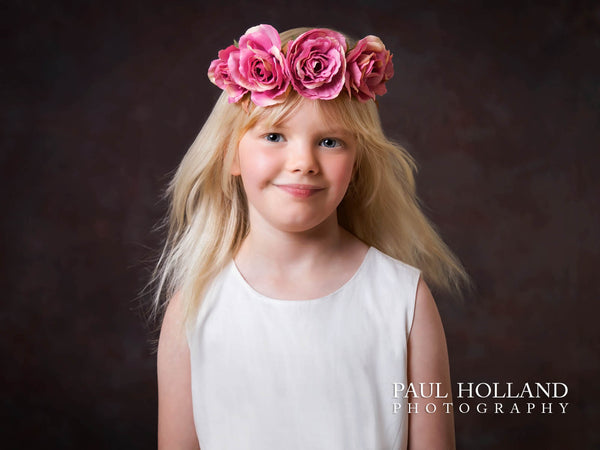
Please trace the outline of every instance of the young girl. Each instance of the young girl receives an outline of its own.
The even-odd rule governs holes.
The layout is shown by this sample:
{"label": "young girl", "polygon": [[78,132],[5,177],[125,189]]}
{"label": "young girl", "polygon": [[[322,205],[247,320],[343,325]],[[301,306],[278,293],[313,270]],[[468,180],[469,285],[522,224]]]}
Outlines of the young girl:
{"label": "young girl", "polygon": [[330,29],[295,29],[280,34],[268,24],[250,28],[235,44],[221,51],[209,70],[209,79],[225,91],[182,162],[169,188],[171,203],[168,239],[159,266],[160,294],[166,289],[168,302],[156,301],[156,311],[165,310],[158,350],[159,448],[246,449],[445,449],[455,447],[447,351],[441,321],[426,281],[438,288],[453,289],[465,277],[462,267],[439,238],[418,207],[413,176],[414,163],[407,153],[384,137],[374,97],[386,93],[386,83],[393,74],[391,55],[379,38],[370,35],[356,42]]}

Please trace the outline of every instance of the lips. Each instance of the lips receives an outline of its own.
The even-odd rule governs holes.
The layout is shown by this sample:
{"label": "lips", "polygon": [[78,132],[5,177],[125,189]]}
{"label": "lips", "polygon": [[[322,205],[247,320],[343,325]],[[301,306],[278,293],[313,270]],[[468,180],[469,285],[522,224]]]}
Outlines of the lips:
{"label": "lips", "polygon": [[302,184],[276,184],[277,187],[293,196],[297,198],[307,198],[325,189],[318,186]]}

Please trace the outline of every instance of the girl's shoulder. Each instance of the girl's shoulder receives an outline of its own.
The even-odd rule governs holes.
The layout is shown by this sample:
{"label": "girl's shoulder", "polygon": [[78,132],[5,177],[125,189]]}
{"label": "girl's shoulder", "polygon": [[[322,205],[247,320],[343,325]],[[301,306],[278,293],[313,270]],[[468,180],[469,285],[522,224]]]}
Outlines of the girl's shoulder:
{"label": "girl's shoulder", "polygon": [[421,275],[421,271],[417,268],[391,256],[374,247],[369,247],[368,257],[370,257],[370,266],[374,272],[386,276],[391,276],[394,278],[407,281],[411,281],[416,283]]}
{"label": "girl's shoulder", "polygon": [[403,329],[407,338],[410,331],[414,316],[419,288],[423,284],[420,270],[371,246],[368,253],[369,261],[365,273],[364,282],[366,291],[372,295],[374,304],[389,317],[399,321],[397,325],[399,330]]}
{"label": "girl's shoulder", "polygon": [[367,243],[348,233],[347,245],[350,250],[346,257],[358,254],[363,255],[363,260],[357,272],[367,272],[368,279],[382,279],[387,281],[406,282],[417,285],[416,284],[421,274],[420,270],[403,261],[393,257],[374,246]]}

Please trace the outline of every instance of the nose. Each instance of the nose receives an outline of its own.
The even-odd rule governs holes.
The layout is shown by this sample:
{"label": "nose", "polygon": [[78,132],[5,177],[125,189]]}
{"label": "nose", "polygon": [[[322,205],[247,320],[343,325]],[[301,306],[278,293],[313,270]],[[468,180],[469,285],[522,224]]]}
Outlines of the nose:
{"label": "nose", "polygon": [[315,174],[319,172],[319,167],[318,160],[315,153],[318,150],[309,142],[301,141],[289,146],[289,150],[287,162],[287,167],[289,171],[304,174]]}

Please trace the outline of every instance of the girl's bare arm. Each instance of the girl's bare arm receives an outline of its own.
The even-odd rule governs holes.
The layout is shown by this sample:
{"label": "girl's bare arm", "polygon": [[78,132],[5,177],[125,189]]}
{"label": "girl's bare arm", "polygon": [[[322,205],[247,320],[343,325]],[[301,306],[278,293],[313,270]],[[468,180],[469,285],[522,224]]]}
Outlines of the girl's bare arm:
{"label": "girl's bare arm", "polygon": [[[415,312],[411,331],[408,343],[408,381],[414,385],[418,394],[420,383],[425,383],[425,394],[429,393],[430,387],[429,383],[440,383],[439,393],[441,397],[447,394],[447,398],[418,398],[414,396],[408,400],[413,404],[412,411],[409,415],[409,424],[408,449],[413,450],[447,450],[455,449],[455,441],[453,411],[450,405],[446,406],[443,404],[452,402],[448,355],[444,331],[440,317],[432,295],[425,282],[421,279],[417,288]],[[428,413],[425,408],[428,403],[433,403],[435,407],[435,413]],[[434,384],[434,396],[438,386]],[[433,406],[429,405],[429,411],[433,411]]]}
{"label": "girl's bare arm", "polygon": [[193,418],[191,391],[191,378],[189,350],[183,326],[183,309],[177,295],[169,303],[162,325],[159,341],[157,360],[158,392],[158,450],[181,449],[199,449]]}

